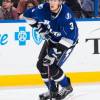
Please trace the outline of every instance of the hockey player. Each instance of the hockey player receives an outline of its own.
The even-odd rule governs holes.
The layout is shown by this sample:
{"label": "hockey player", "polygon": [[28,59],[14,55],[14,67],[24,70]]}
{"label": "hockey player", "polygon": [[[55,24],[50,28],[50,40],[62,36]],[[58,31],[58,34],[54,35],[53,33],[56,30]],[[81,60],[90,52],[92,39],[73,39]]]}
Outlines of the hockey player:
{"label": "hockey player", "polygon": [[[70,9],[64,4],[62,0],[48,0],[48,1],[44,3],[39,5],[38,7],[29,9],[30,10],[25,11],[25,13],[23,14],[26,19],[30,19],[31,18],[32,23],[30,23],[32,27],[35,27],[40,35],[45,39],[45,42],[41,50],[37,64],[37,67],[40,73],[43,80],[51,92],[44,93],[40,95],[40,100],[45,100],[50,99],[50,95],[53,98],[57,99],[55,100],[60,100],[64,99],[67,95],[73,91],[73,89],[71,85],[70,80],[68,77],[66,77],[62,69],[61,68],[62,65],[69,56],[73,49],[77,43],[78,37],[78,29],[72,13]],[[58,83],[62,88],[62,89],[58,91],[57,86],[56,88],[56,83]],[[48,79],[48,74],[50,74],[51,79]],[[50,73],[48,73],[48,68],[49,66]]]}

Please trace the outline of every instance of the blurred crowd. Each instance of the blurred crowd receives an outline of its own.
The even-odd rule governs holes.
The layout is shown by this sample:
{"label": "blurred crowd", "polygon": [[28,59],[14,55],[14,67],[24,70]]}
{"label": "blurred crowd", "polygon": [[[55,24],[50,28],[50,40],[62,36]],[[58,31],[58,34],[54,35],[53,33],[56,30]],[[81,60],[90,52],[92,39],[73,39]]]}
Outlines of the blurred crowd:
{"label": "blurred crowd", "polygon": [[[30,8],[33,7],[37,6],[43,2],[45,2],[45,0],[0,0],[0,19],[13,19],[15,20],[20,19],[21,15],[25,10]],[[72,10],[76,18],[92,18],[96,17],[94,15],[94,0],[65,0],[64,3],[69,6]],[[99,1],[99,13],[97,17],[100,17],[100,0]]]}

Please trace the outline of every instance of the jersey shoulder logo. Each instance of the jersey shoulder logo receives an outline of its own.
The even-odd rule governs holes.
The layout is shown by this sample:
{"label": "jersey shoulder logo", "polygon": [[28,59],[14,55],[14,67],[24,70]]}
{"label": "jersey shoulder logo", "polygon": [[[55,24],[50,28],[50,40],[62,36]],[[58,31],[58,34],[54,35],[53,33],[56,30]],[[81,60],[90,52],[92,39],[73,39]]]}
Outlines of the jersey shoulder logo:
{"label": "jersey shoulder logo", "polygon": [[38,4],[38,9],[42,9],[44,5],[45,4],[40,4],[39,6]]}
{"label": "jersey shoulder logo", "polygon": [[72,17],[71,13],[67,12],[69,13],[66,13],[65,17],[67,20],[72,18]]}

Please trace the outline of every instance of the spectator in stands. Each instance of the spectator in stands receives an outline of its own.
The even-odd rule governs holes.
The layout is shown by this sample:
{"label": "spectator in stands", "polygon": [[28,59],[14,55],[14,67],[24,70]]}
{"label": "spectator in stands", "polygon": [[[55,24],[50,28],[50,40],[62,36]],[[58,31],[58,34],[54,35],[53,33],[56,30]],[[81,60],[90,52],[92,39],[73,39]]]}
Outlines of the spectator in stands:
{"label": "spectator in stands", "polygon": [[18,19],[18,15],[16,10],[13,6],[13,0],[3,0],[2,5],[0,8],[0,19]]}
{"label": "spectator in stands", "polygon": [[28,2],[32,1],[36,7],[39,3],[37,0],[20,0],[18,4],[17,11],[17,12],[20,16],[24,11],[26,8],[27,2]]}
{"label": "spectator in stands", "polygon": [[26,5],[25,10],[31,8],[35,6],[35,3],[32,1],[27,1]]}
{"label": "spectator in stands", "polygon": [[75,17],[79,18],[82,17],[82,10],[80,5],[78,1],[79,0],[65,0],[65,3],[71,8],[74,13]]}
{"label": "spectator in stands", "polygon": [[86,12],[87,12],[85,15],[85,17],[89,18],[93,17],[94,7],[94,0],[83,0],[82,7],[82,9]]}
{"label": "spectator in stands", "polygon": [[14,0],[13,5],[16,9],[17,8],[19,1],[20,0]]}
{"label": "spectator in stands", "polygon": [[[27,2],[25,6],[24,11],[35,6],[35,3],[31,0],[27,1]],[[23,19],[23,14],[20,14],[19,17],[19,19]]]}
{"label": "spectator in stands", "polygon": [[2,5],[2,1],[4,0],[0,0],[0,7]]}
{"label": "spectator in stands", "polygon": [[[81,0],[82,2],[82,6],[81,6],[84,11],[85,13],[86,11],[85,16],[85,17],[89,18],[94,17],[94,0]],[[100,0],[98,0],[99,2],[98,1],[99,8],[98,12],[99,10],[99,16],[98,14],[97,18],[100,17]]]}

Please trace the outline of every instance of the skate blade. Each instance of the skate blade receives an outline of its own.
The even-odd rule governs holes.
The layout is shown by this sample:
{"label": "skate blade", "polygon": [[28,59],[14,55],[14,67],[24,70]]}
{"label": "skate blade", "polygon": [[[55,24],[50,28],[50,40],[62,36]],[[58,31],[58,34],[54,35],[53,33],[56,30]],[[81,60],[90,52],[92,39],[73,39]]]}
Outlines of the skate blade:
{"label": "skate blade", "polygon": [[69,100],[73,97],[74,93],[73,92],[69,94],[62,100]]}
{"label": "skate blade", "polygon": [[[52,100],[59,100],[55,98],[54,98],[52,98]],[[62,99],[58,99],[60,100],[62,100]],[[49,100],[50,100],[50,99],[46,99]]]}
{"label": "skate blade", "polygon": [[[73,93],[71,93],[67,95],[68,96],[62,99],[51,98],[53,99],[51,100],[70,100],[71,97],[73,97]],[[49,100],[51,99],[46,99]]]}
{"label": "skate blade", "polygon": [[[58,100],[56,98],[52,98],[52,100]],[[46,99],[49,100],[51,99]]]}

